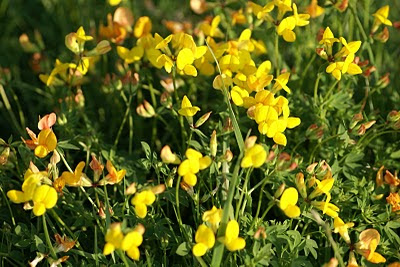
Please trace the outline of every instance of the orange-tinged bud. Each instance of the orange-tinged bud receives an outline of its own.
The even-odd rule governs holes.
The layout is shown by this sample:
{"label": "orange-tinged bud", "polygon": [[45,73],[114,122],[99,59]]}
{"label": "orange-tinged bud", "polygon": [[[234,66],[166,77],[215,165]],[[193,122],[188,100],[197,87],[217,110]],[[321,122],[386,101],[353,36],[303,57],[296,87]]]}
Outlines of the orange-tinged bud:
{"label": "orange-tinged bud", "polygon": [[280,185],[276,191],[274,195],[274,198],[278,199],[282,194],[284,191],[286,187],[286,186],[284,183]]}
{"label": "orange-tinged bud", "polygon": [[206,0],[190,0],[190,6],[193,12],[197,13],[195,14],[200,14],[204,13],[207,9],[207,4]]}
{"label": "orange-tinged bud", "polygon": [[257,136],[248,136],[250,137],[246,138],[245,143],[245,148],[248,149],[254,146],[256,142],[257,138]]}
{"label": "orange-tinged bud", "polygon": [[155,195],[163,193],[166,189],[166,188],[165,184],[159,184],[161,185],[157,185],[151,188],[151,190]]}
{"label": "orange-tinged bud", "polygon": [[229,162],[233,159],[233,155],[232,151],[228,149],[224,155],[223,159],[225,160],[223,161]]}
{"label": "orange-tinged bud", "polygon": [[382,43],[386,43],[388,41],[389,37],[389,31],[387,27],[383,27],[385,28],[380,32],[378,34],[374,35],[374,39],[380,41]]}
{"label": "orange-tinged bud", "polygon": [[400,112],[396,111],[397,110],[393,110],[390,112],[389,113],[387,117],[387,120],[391,122],[396,122],[400,120]]}
{"label": "orange-tinged bud", "polygon": [[305,199],[307,198],[307,192],[304,179],[304,174],[300,172],[296,175],[295,179],[295,183],[298,190],[301,196]]}
{"label": "orange-tinged bud", "polygon": [[353,129],[358,123],[359,122],[362,120],[363,120],[363,115],[360,113],[358,113],[354,115],[350,123],[350,129]]}
{"label": "orange-tinged bud", "polygon": [[162,149],[160,155],[161,158],[164,163],[169,164],[180,164],[181,161],[180,160],[178,156],[174,153],[172,153],[171,148],[167,145],[165,145]]}
{"label": "orange-tinged bud", "polygon": [[131,184],[127,187],[125,191],[125,195],[131,195],[135,194],[137,190],[136,185],[136,183],[133,183]]}
{"label": "orange-tinged bud", "polygon": [[142,104],[139,105],[136,109],[137,114],[142,117],[147,118],[154,117],[155,115],[155,111],[151,104],[145,100],[144,100]]}
{"label": "orange-tinged bud", "polygon": [[376,175],[376,183],[378,187],[382,186],[384,184],[383,175],[384,166],[381,166]]}
{"label": "orange-tinged bud", "polygon": [[259,239],[260,237],[265,240],[267,237],[267,233],[266,235],[265,228],[261,226],[257,229],[257,230],[255,234],[254,233],[254,237],[255,239]]}
{"label": "orange-tinged bud", "polygon": [[10,152],[10,148],[8,147],[6,147],[2,152],[0,155],[0,165],[5,165],[7,163]]}

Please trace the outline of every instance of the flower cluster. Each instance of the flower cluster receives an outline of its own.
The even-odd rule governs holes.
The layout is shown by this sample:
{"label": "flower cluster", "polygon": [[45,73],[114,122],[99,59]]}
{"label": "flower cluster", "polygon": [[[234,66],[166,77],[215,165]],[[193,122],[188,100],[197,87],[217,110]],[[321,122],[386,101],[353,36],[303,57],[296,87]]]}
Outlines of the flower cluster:
{"label": "flower cluster", "polygon": [[183,177],[183,181],[190,186],[195,186],[197,182],[197,178],[196,174],[201,170],[203,170],[210,166],[210,165],[212,161],[210,157],[208,156],[204,156],[199,152],[191,148],[190,148],[186,150],[185,155],[187,159],[186,159],[180,163],[178,170],[178,174]]}
{"label": "flower cluster", "polygon": [[[355,54],[359,49],[361,45],[361,41],[354,41],[347,43],[345,37],[335,38],[332,32],[328,26],[324,32],[319,44],[323,45],[323,48],[317,49],[317,54],[330,63],[326,68],[326,72],[332,74],[336,80],[341,80],[342,75],[347,73],[353,75],[361,74],[362,72],[361,68],[356,64],[354,62]],[[339,43],[343,45],[343,46],[337,53],[333,55],[333,47],[334,43]]]}
{"label": "flower cluster", "polygon": [[140,256],[140,252],[138,247],[142,244],[143,240],[143,235],[145,230],[143,226],[139,224],[134,230],[128,231],[125,235],[122,230],[121,223],[113,223],[107,231],[105,238],[106,243],[103,250],[103,255],[108,255],[114,252],[114,250],[119,249],[126,253],[131,259],[135,260],[139,260]]}
{"label": "flower cluster", "polygon": [[[11,190],[7,192],[7,196],[12,202],[17,203],[25,203],[24,208],[28,209],[32,208],[35,216],[40,216],[44,214],[47,209],[51,209],[56,205],[58,198],[57,192],[53,187],[49,185],[44,183],[49,181],[47,172],[42,171],[41,173],[36,166],[31,163],[31,168],[26,171],[24,177],[24,181],[22,185],[21,191],[17,190]],[[33,203],[33,206],[30,204]]]}
{"label": "flower cluster", "polygon": [[[217,209],[214,205],[211,210],[207,211],[203,214],[203,220],[205,223],[200,225],[196,232],[195,237],[196,244],[193,246],[192,251],[195,256],[200,257],[206,254],[207,251],[213,248],[216,240],[215,235],[222,217],[222,209]],[[224,236],[218,239],[218,241],[224,244],[229,251],[235,251],[240,250],[244,248],[246,244],[245,240],[239,236],[239,223],[235,220],[230,220],[227,225]]]}
{"label": "flower cluster", "polygon": [[[308,25],[310,16],[309,14],[298,14],[297,5],[290,0],[276,0],[268,2],[265,6],[261,6],[252,2],[249,2],[249,7],[253,13],[257,18],[271,23],[277,26],[276,31],[278,35],[283,37],[286,42],[294,42],[296,39],[296,35],[294,31],[295,27],[300,27]],[[276,6],[277,10],[278,8],[277,16],[275,17],[271,15]],[[293,12],[293,15],[285,17],[287,12]]]}

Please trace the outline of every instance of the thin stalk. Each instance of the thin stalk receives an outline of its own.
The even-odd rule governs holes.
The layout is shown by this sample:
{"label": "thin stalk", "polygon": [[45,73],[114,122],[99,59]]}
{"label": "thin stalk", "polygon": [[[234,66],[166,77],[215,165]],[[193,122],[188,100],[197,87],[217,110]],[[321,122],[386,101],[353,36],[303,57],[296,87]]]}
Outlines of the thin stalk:
{"label": "thin stalk", "polygon": [[120,257],[122,260],[125,266],[125,267],[129,267],[130,266],[128,262],[124,252],[118,249],[117,252]]}
{"label": "thin stalk", "polygon": [[[230,118],[231,118],[237,143],[238,143],[240,154],[244,154],[244,142],[243,137],[241,133],[240,128],[232,108],[232,106],[229,99],[229,94],[224,82],[221,78],[223,87],[223,91],[225,98],[224,98],[227,105]],[[222,76],[222,72],[217,59],[212,49],[209,45],[207,41],[206,44],[212,55],[215,62],[220,75]]]}
{"label": "thin stalk", "polygon": [[253,169],[254,168],[249,168],[247,171],[247,172],[243,186],[241,194],[238,202],[236,208],[235,216],[235,220],[237,220],[239,215],[240,208],[242,204],[243,199],[245,192],[246,190],[247,192],[248,181],[249,183],[250,174],[252,173]]}
{"label": "thin stalk", "polygon": [[7,110],[16,129],[19,133],[21,135],[25,134],[24,133],[24,131],[19,124],[13,112],[9,101],[6,93],[3,86],[0,83],[0,94],[4,103],[5,107]]}
{"label": "thin stalk", "polygon": [[[181,152],[184,153],[184,151],[186,135],[187,134],[185,130],[183,121],[183,117],[178,114],[180,127],[181,129],[181,135],[182,141],[181,146]],[[172,76],[173,84],[175,100],[177,105],[179,106],[180,101],[177,90],[176,81],[176,68],[175,66],[173,67]]]}
{"label": "thin stalk", "polygon": [[122,132],[123,128],[130,113],[130,108],[133,96],[132,93],[129,97],[128,103],[127,104],[127,108],[125,112],[124,116],[118,131],[117,136],[114,142],[113,149],[115,150],[118,144],[120,136]]}
{"label": "thin stalk", "polygon": [[83,250],[78,240],[78,239],[72,231],[64,222],[58,215],[55,211],[54,209],[50,209],[49,211],[52,216],[56,221],[59,224],[66,229],[70,236],[74,239],[76,247],[81,250]]}
{"label": "thin stalk", "polygon": [[270,201],[270,202],[267,208],[264,212],[260,219],[262,221],[265,217],[271,208],[275,205],[275,201]]}
{"label": "thin stalk", "polygon": [[1,185],[0,188],[0,190],[2,194],[8,208],[10,213],[11,219],[13,226],[16,226],[16,224],[12,210],[7,197],[6,194],[5,194],[3,189]]}
{"label": "thin stalk", "polygon": [[50,238],[48,231],[46,220],[46,216],[44,213],[42,216],[43,227],[46,241],[47,245],[49,248],[51,256],[53,259],[57,259],[56,253],[52,244]]}
{"label": "thin stalk", "polygon": [[204,260],[200,257],[196,257],[197,260],[202,267],[207,267],[207,265]]}
{"label": "thin stalk", "polygon": [[317,106],[318,100],[318,90],[319,82],[321,77],[321,73],[318,73],[314,86],[314,102],[315,106]]}
{"label": "thin stalk", "polygon": [[279,56],[280,58],[279,49],[279,35],[277,34],[275,34],[274,49],[275,57],[276,63],[275,61],[276,71],[276,77],[278,77],[280,72],[280,68],[279,63],[280,63]]}
{"label": "thin stalk", "polygon": [[[224,204],[222,217],[220,226],[218,231],[217,236],[220,237],[224,236],[229,217],[230,210],[237,183],[238,183],[239,178],[238,173],[239,175],[240,163],[242,155],[240,155],[238,159],[234,169],[233,174],[229,188],[227,199]],[[220,266],[222,259],[224,251],[224,245],[223,243],[219,243],[215,246],[214,250],[211,265],[212,267],[216,267]]]}

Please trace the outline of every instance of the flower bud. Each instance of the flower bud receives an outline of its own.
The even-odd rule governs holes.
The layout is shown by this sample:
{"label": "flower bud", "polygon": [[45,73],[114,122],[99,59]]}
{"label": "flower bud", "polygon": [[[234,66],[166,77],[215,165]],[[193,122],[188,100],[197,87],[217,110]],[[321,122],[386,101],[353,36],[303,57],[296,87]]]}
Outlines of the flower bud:
{"label": "flower bud", "polygon": [[384,88],[388,86],[390,82],[390,73],[387,73],[381,77],[378,81],[377,83],[377,87],[382,88]]}
{"label": "flower bud", "polygon": [[10,153],[10,149],[9,147],[5,147],[5,148],[0,155],[0,165],[4,165],[8,162],[8,158]]}
{"label": "flower bud", "polygon": [[376,67],[374,66],[370,66],[364,71],[363,75],[366,77],[370,77],[371,73],[375,72],[376,71]]}
{"label": "flower bud", "polygon": [[386,43],[388,41],[389,37],[389,32],[387,27],[383,27],[385,28],[379,33],[375,35],[374,34],[374,39],[380,41],[382,43]]}
{"label": "flower bud", "polygon": [[206,0],[190,0],[190,6],[193,12],[195,12],[197,14],[201,14],[207,11],[207,4]]}
{"label": "flower bud", "polygon": [[280,185],[276,191],[274,195],[274,198],[277,199],[281,196],[285,189],[286,185],[284,183]]}
{"label": "flower bud", "polygon": [[210,155],[213,157],[215,157],[217,152],[217,141],[216,132],[215,129],[212,133],[210,140]]}
{"label": "flower bud", "polygon": [[224,155],[223,158],[224,161],[229,162],[233,159],[233,155],[232,151],[228,149]]}
{"label": "flower bud", "polygon": [[155,195],[163,193],[166,189],[166,188],[165,184],[159,184],[161,185],[157,185],[151,188],[151,190]]}
{"label": "flower bud", "polygon": [[136,193],[137,189],[136,187],[136,183],[135,182],[131,184],[126,188],[125,193],[125,195],[132,195]]}
{"label": "flower bud", "polygon": [[62,191],[65,186],[65,182],[64,178],[60,177],[56,179],[55,179],[53,183],[53,186],[58,193],[62,193]]}
{"label": "flower bud", "polygon": [[166,187],[171,188],[173,185],[173,178],[174,177],[170,176],[166,179],[165,183]]}
{"label": "flower bud", "polygon": [[54,149],[52,157],[50,159],[50,163],[53,165],[55,165],[60,162],[60,158],[61,160],[59,153],[55,150]]}
{"label": "flower bud", "polygon": [[228,116],[225,121],[224,128],[222,129],[226,132],[230,132],[234,130],[233,129],[232,121]]}
{"label": "flower bud", "polygon": [[168,92],[163,92],[160,97],[160,101],[161,105],[162,105],[167,108],[170,109],[172,108],[172,98]]}
{"label": "flower bud", "polygon": [[217,75],[214,80],[213,83],[213,88],[219,90],[228,89],[233,83],[232,78],[229,76],[225,74],[221,74],[223,75]]}
{"label": "flower bud", "polygon": [[162,149],[160,153],[160,156],[163,162],[163,163],[170,164],[180,164],[181,161],[180,160],[178,156],[174,153],[173,153],[168,145],[165,145]]}
{"label": "flower bud", "polygon": [[295,183],[298,190],[301,196],[305,199],[307,198],[306,186],[305,185],[304,178],[304,174],[300,172],[296,175],[295,179]]}
{"label": "flower bud", "polygon": [[335,5],[335,8],[341,12],[343,12],[347,9],[348,5],[348,0],[338,0]]}
{"label": "flower bud", "polygon": [[194,127],[197,128],[204,124],[209,118],[212,112],[210,112],[212,111],[208,112],[201,116],[196,122]]}
{"label": "flower bud", "polygon": [[90,57],[96,56],[108,53],[111,49],[111,47],[109,41],[105,40],[103,40],[99,42],[95,48],[86,53],[85,52],[85,56]]}
{"label": "flower bud", "polygon": [[316,51],[317,55],[321,57],[322,59],[327,60],[328,60],[328,56],[324,48],[316,48]]}
{"label": "flower bud", "polygon": [[354,115],[350,123],[350,129],[353,129],[358,123],[359,122],[362,120],[363,120],[363,115],[360,113],[358,113]]}
{"label": "flower bud", "polygon": [[318,126],[317,124],[313,124],[309,126],[305,134],[308,139],[313,140],[317,140],[322,138],[324,134],[324,131],[323,126]]}
{"label": "flower bud", "polygon": [[376,195],[374,194],[371,196],[371,200],[381,200],[384,196],[384,194],[380,194]]}
{"label": "flower bud", "polygon": [[371,126],[377,122],[374,120],[366,123],[363,123],[360,127],[357,132],[358,136],[359,134],[360,136],[365,134],[366,130],[367,130],[371,127],[373,127]]}
{"label": "flower bud", "polygon": [[245,143],[245,149],[248,149],[254,146],[256,142],[257,138],[257,136],[248,136],[250,137],[246,138]]}
{"label": "flower bud", "polygon": [[400,112],[396,111],[397,110],[393,110],[390,112],[389,113],[387,117],[387,120],[390,122],[398,122],[396,121],[400,120]]}
{"label": "flower bud", "polygon": [[143,225],[139,223],[135,228],[134,231],[135,231],[142,235],[145,233],[145,227]]}
{"label": "flower bud", "polygon": [[376,183],[378,187],[382,186],[384,184],[383,175],[384,166],[381,166],[376,175]]}
{"label": "flower bud", "polygon": [[136,109],[137,114],[142,117],[146,118],[150,118],[155,116],[155,111],[151,104],[145,100],[144,100],[142,104],[139,105]]}
{"label": "flower bud", "polygon": [[260,237],[265,240],[267,237],[267,233],[266,235],[265,228],[261,226],[257,229],[257,230],[255,234],[254,235],[254,239],[259,239]]}
{"label": "flower bud", "polygon": [[19,37],[19,41],[21,46],[24,51],[25,52],[29,53],[33,53],[40,52],[40,50],[36,45],[31,42],[30,42],[29,38],[27,34],[24,33]]}

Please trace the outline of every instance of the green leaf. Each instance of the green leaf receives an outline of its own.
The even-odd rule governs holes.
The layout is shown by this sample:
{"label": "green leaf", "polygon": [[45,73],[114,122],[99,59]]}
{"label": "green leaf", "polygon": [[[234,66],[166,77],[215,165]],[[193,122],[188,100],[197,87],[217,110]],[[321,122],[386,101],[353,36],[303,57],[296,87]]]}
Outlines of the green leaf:
{"label": "green leaf", "polygon": [[396,159],[400,158],[400,150],[393,152],[390,154],[390,157]]}
{"label": "green leaf", "polygon": [[178,247],[176,251],[176,255],[177,254],[180,256],[185,256],[189,253],[190,249],[190,247],[188,243],[186,242],[182,242],[184,243],[181,243]]}
{"label": "green leaf", "polygon": [[57,142],[59,143],[57,144],[60,148],[74,150],[80,150],[80,148],[72,144],[68,143],[70,141],[66,140],[64,141]]}
{"label": "green leaf", "polygon": [[142,141],[141,143],[143,151],[144,151],[147,159],[150,159],[151,153],[151,151],[150,147],[146,142]]}

